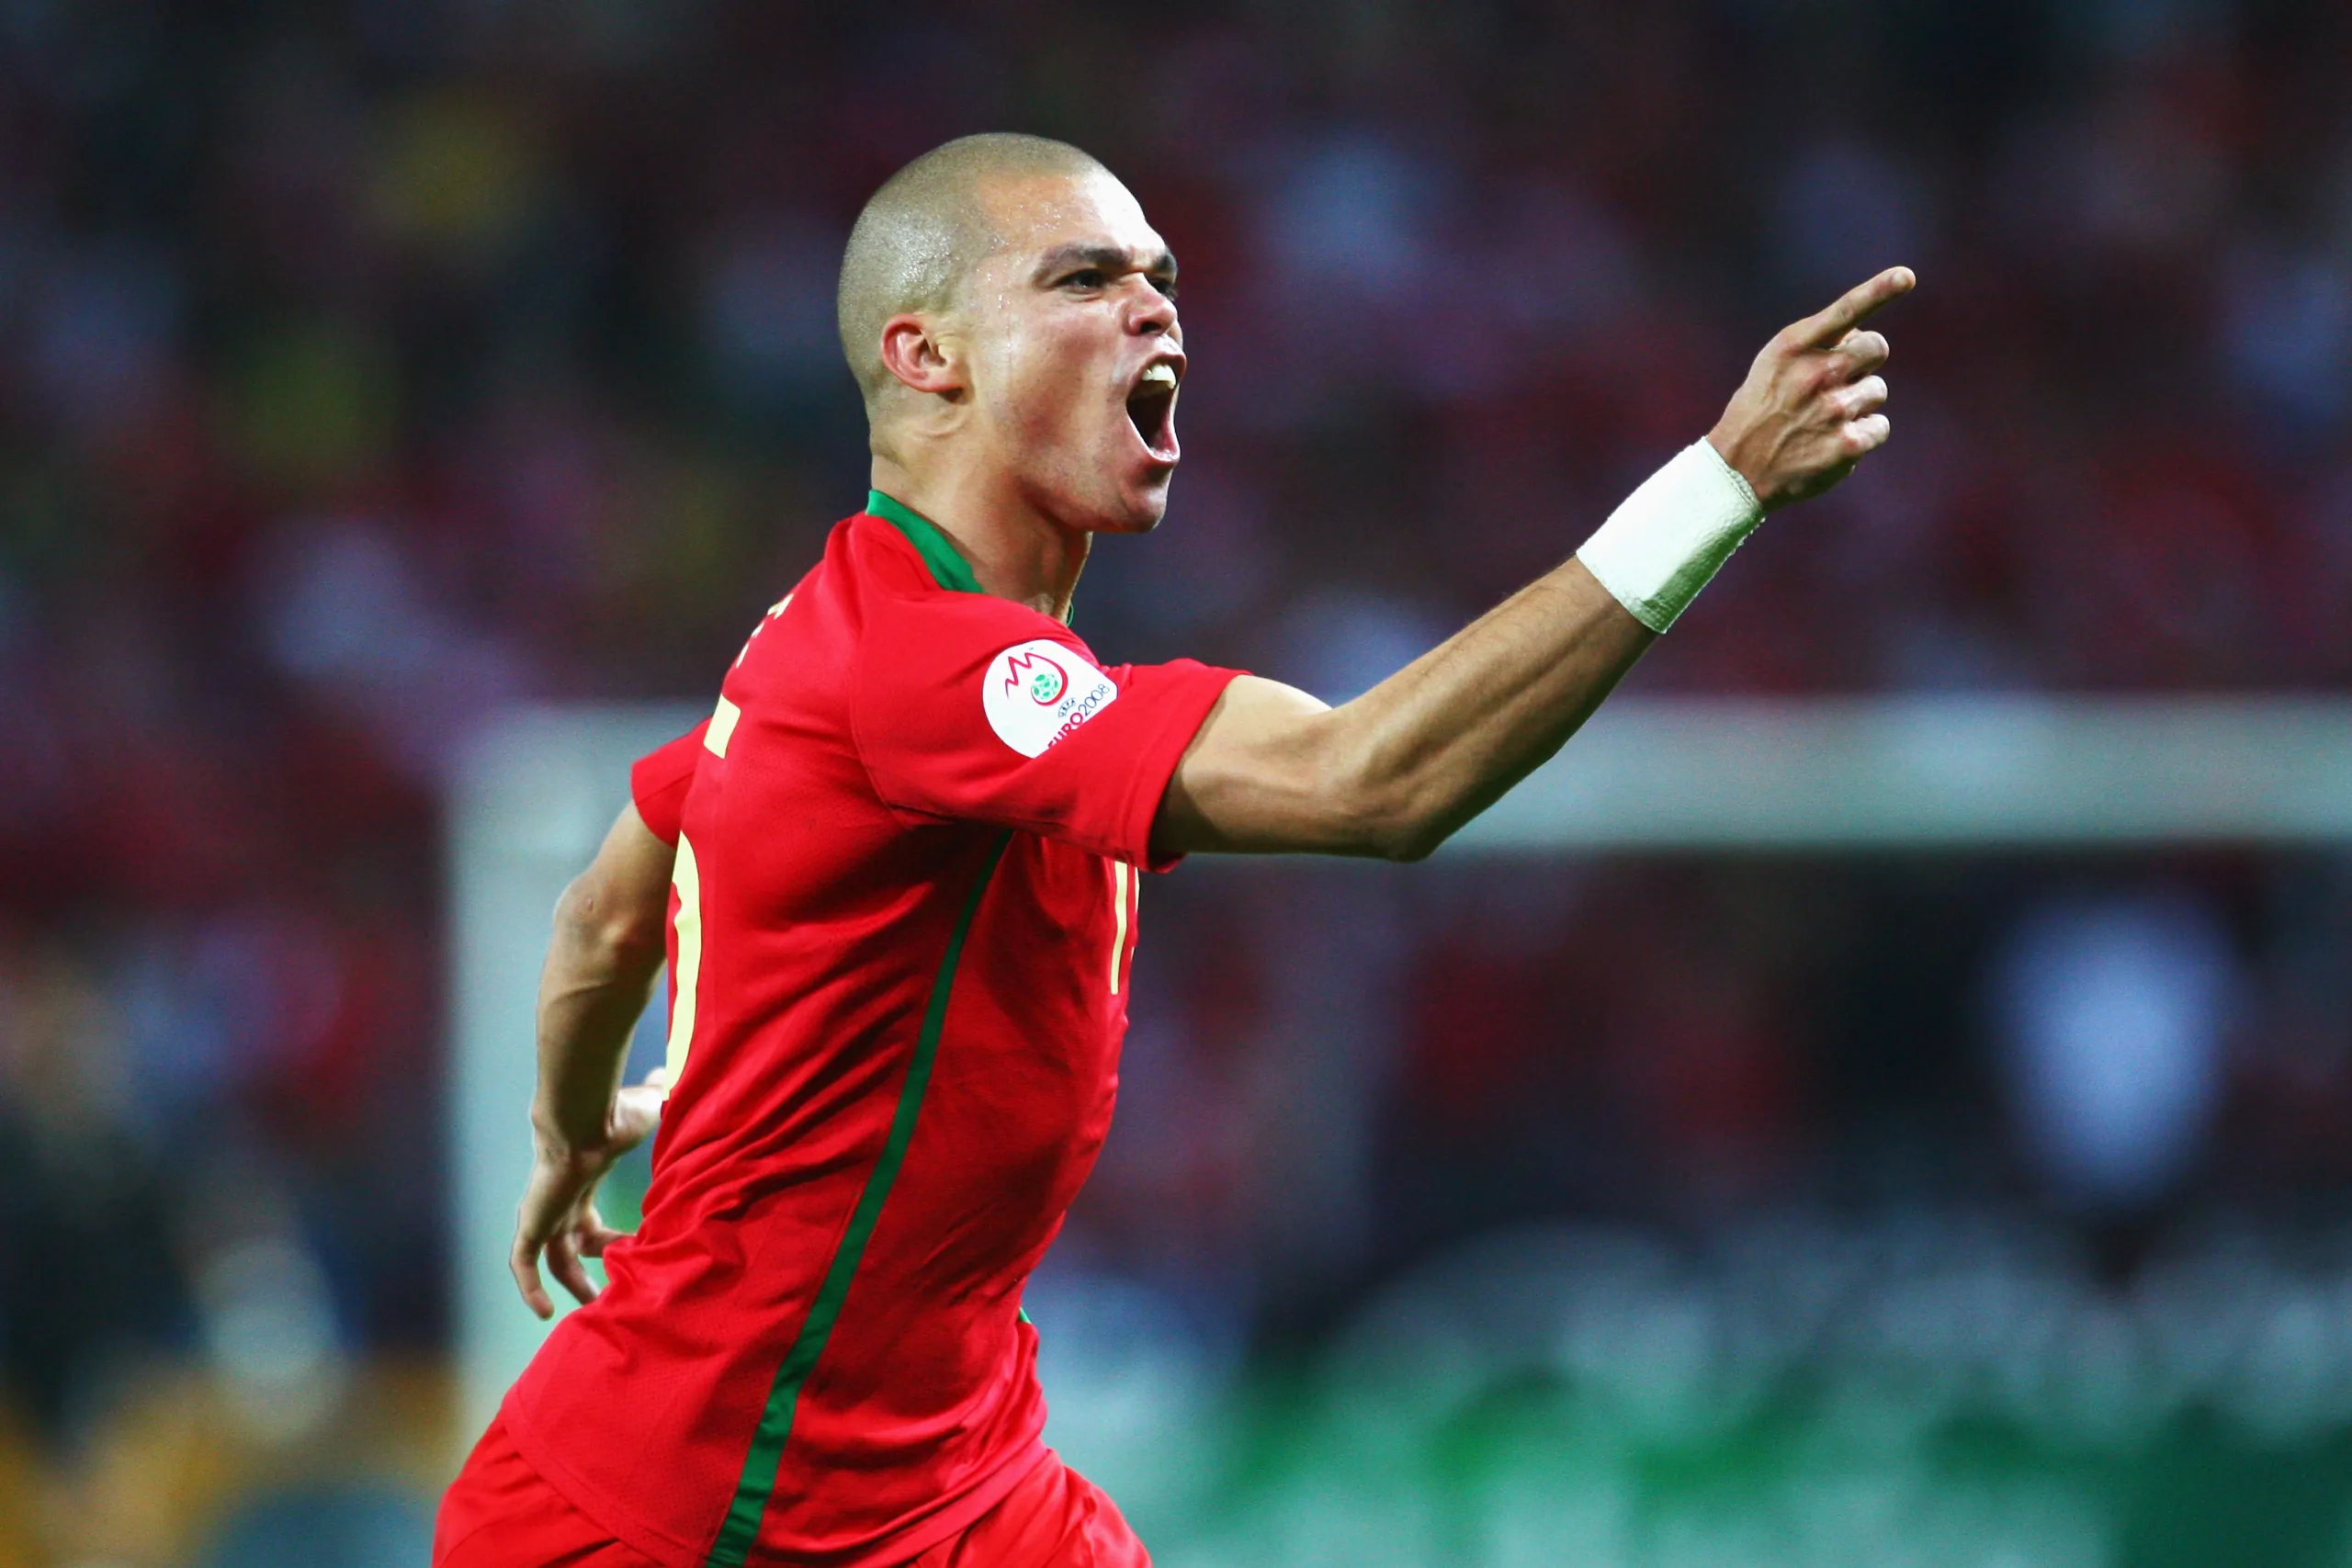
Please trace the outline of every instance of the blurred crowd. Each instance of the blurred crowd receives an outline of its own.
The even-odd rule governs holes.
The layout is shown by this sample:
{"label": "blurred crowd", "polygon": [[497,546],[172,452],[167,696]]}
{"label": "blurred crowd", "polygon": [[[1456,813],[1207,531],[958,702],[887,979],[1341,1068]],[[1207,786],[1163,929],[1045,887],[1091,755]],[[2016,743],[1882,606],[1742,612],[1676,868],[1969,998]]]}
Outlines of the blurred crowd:
{"label": "blurred crowd", "polygon": [[[1225,660],[1344,698],[1566,553],[1652,465],[1706,428],[1766,333],[1884,264],[1916,265],[1921,289],[1892,313],[1894,446],[1832,498],[1775,519],[1636,675],[1632,689],[1781,694],[1923,688],[2340,689],[2352,660],[2352,14],[2315,0],[1679,0],[1667,4],[1238,0],[1144,19],[1027,1],[871,6],[760,0],[350,0],[311,6],[0,3],[0,1357],[10,1418],[35,1448],[69,1450],[141,1358],[212,1354],[287,1432],[343,1357],[442,1347],[443,789],[482,722],[519,700],[708,695],[742,635],[864,491],[863,427],[831,321],[837,249],[862,198],[901,161],[958,132],[1021,128],[1075,140],[1125,177],[1183,261],[1186,462],[1160,536],[1104,546],[1080,592],[1077,626],[1107,658]],[[1863,872],[1634,867],[1406,884],[1304,872],[1155,885],[1129,1080],[1132,1109],[1071,1245],[1242,1303],[1329,1303],[1418,1247],[1549,1207],[1674,1220],[1767,1196],[1960,1181],[2132,1214],[2211,1175],[2197,1151],[2236,1135],[2249,1202],[2340,1180],[2352,1109],[2340,874],[2230,862],[2042,897],[2027,873],[1887,895]],[[2117,1099],[2087,1061],[2104,1039],[2158,1040],[2159,1083]],[[2008,1129],[2007,1175],[1982,1175],[1984,1129]]]}
{"label": "blurred crowd", "polygon": [[1490,1230],[1575,1215],[1700,1236],[1793,1208],[1884,1215],[1973,1206],[2064,1227],[2106,1282],[2122,1285],[2186,1226],[2261,1222],[2324,1225],[2352,1215],[2352,872],[2341,858],[2208,852],[2167,854],[1971,855],[1931,861],[1823,857],[1536,859],[1419,866],[1202,864],[1156,885],[1137,955],[1118,1127],[1058,1248],[1074,1267],[1149,1284],[1209,1342],[1305,1350],[1359,1309],[1366,1287]]}

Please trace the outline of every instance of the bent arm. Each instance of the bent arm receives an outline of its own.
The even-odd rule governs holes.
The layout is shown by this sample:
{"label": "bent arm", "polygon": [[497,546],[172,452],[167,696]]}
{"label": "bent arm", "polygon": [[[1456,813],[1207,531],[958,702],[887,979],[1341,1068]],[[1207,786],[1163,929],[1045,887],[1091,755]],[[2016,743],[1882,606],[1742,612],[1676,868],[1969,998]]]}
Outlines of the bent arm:
{"label": "bent arm", "polygon": [[1154,854],[1197,852],[1317,852],[1411,860],[1424,856],[1564,745],[1656,637],[1573,558],[1369,692],[1336,709],[1282,683],[1247,675],[1235,680],[1205,720],[1172,777],[1154,827]]}
{"label": "bent arm", "polygon": [[540,1140],[572,1154],[596,1150],[612,1138],[611,1120],[630,1037],[665,957],[664,932],[674,850],[646,828],[633,804],[623,807],[591,865],[565,889],[556,907],[553,933],[541,981],[537,1013],[538,1074],[531,1120]]}
{"label": "bent arm", "polygon": [[1179,761],[1154,822],[1155,855],[1197,851],[1305,852],[1420,859],[1562,746],[1769,509],[1825,491],[1887,438],[1884,337],[1859,324],[1915,284],[1907,267],[1881,273],[1768,343],[1707,440],[1679,455],[1630,498],[1576,556],[1371,691],[1335,710],[1280,683],[1243,676],[1231,683]]}

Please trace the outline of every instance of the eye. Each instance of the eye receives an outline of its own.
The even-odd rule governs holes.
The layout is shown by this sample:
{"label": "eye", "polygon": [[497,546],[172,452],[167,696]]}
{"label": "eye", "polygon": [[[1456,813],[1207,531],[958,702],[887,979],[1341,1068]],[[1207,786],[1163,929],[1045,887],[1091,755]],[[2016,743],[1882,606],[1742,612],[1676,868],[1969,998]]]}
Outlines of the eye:
{"label": "eye", "polygon": [[1158,276],[1151,279],[1153,287],[1165,298],[1172,301],[1178,297],[1178,281],[1173,276]]}
{"label": "eye", "polygon": [[1108,284],[1108,275],[1100,268],[1088,267],[1067,275],[1062,281],[1065,287],[1073,287],[1084,289],[1100,289]]}

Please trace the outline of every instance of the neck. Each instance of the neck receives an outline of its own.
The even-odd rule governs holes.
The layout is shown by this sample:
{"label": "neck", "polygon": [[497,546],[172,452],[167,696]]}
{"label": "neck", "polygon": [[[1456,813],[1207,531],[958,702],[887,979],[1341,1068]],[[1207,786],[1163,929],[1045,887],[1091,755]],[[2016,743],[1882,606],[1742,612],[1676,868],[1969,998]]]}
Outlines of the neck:
{"label": "neck", "polygon": [[1091,536],[1088,531],[1068,526],[1043,512],[1001,474],[971,470],[921,471],[878,454],[872,462],[871,485],[933,523],[966,558],[983,590],[1068,622],[1075,589],[1088,556]]}

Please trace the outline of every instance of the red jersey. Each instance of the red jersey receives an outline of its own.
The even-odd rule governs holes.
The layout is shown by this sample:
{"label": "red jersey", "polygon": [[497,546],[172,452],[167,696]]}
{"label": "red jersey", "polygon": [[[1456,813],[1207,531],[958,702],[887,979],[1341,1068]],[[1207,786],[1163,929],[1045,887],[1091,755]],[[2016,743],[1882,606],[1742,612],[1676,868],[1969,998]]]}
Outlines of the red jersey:
{"label": "red jersey", "polygon": [[[681,833],[684,802],[702,755],[709,721],[705,720],[685,733],[640,758],[631,767],[631,798],[642,823],[655,837],[674,849]],[[673,978],[677,952],[678,892],[674,883],[668,896],[664,934],[666,961]],[[665,999],[665,1029],[673,1020],[674,986]]]}
{"label": "red jersey", "polygon": [[709,722],[706,721],[639,759],[631,767],[631,799],[645,828],[662,841],[674,847],[680,835],[685,796],[695,772]]}
{"label": "red jersey", "polygon": [[823,559],[768,616],[727,676],[685,802],[676,856],[670,1090],[639,1231],[607,1254],[608,1289],[558,1325],[503,1407],[519,1450],[574,1506],[636,1549],[668,1565],[815,1563],[848,1568],[902,1563],[978,1518],[1044,1458],[1035,1333],[1018,1313],[1022,1289],[1091,1166],[1113,1111],[1136,888],[1155,814],[1177,761],[1234,672],[1191,663],[1104,669],[1059,621],[979,591],[966,563],[929,523],[879,494],[831,533]]}

